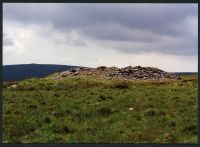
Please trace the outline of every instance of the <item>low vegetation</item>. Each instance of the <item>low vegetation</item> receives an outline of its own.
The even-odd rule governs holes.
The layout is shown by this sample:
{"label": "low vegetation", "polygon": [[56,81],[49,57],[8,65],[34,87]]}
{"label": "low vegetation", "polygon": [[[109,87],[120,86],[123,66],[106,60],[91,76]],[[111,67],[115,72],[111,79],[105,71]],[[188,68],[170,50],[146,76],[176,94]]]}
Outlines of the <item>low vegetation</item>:
{"label": "low vegetation", "polygon": [[3,97],[3,142],[6,143],[197,143],[197,120],[198,104],[197,75],[185,76],[180,80],[166,80],[162,81],[148,80],[144,81],[124,80],[109,80],[93,76],[79,76],[64,78],[58,81],[48,78],[35,78],[13,83],[17,86],[10,86],[12,85],[4,82]]}

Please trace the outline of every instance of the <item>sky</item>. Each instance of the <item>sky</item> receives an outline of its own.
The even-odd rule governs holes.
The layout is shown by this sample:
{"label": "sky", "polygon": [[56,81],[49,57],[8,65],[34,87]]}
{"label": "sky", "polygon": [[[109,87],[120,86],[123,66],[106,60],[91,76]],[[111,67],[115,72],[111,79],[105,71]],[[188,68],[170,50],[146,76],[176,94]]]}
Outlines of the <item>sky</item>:
{"label": "sky", "polygon": [[198,72],[198,5],[196,4],[131,4],[102,4],[98,3],[88,4],[74,4],[70,3],[66,4],[46,3],[3,3],[3,65],[36,63],[39,64],[53,64],[72,65],[92,67],[103,66],[115,66],[119,67],[132,66],[145,66],[156,67],[169,72]]}

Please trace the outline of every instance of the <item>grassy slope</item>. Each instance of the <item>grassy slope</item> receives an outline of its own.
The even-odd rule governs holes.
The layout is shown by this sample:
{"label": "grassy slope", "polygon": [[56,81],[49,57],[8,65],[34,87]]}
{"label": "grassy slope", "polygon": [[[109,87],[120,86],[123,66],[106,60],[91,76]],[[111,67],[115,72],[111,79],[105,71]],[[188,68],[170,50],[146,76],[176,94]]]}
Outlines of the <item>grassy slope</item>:
{"label": "grassy slope", "polygon": [[[125,81],[101,79],[94,77],[71,77],[61,81],[55,81],[48,79],[33,79],[21,81],[17,89],[4,88],[3,94],[4,98],[3,103],[3,142],[14,143],[18,142],[29,143],[119,143],[197,143],[197,109],[198,105],[197,76],[184,76],[182,80],[176,81],[169,80],[164,82],[154,81]],[[128,109],[132,107],[132,112]],[[4,87],[9,86],[5,84]]]}

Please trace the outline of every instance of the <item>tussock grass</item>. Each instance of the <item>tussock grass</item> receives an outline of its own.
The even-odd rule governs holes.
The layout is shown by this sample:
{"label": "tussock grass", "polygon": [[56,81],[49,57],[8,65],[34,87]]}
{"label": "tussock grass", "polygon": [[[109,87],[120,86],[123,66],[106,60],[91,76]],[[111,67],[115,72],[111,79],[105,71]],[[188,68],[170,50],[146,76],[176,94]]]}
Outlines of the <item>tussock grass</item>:
{"label": "tussock grass", "polygon": [[142,81],[136,80],[110,80],[93,76],[80,76],[65,78],[56,81],[49,78],[36,78],[25,80],[15,83],[18,87],[14,88],[9,88],[11,84],[4,84],[3,95],[3,142],[6,143],[197,143],[197,111],[198,105],[197,76],[183,76],[181,80],[159,80],[161,81],[151,80]]}

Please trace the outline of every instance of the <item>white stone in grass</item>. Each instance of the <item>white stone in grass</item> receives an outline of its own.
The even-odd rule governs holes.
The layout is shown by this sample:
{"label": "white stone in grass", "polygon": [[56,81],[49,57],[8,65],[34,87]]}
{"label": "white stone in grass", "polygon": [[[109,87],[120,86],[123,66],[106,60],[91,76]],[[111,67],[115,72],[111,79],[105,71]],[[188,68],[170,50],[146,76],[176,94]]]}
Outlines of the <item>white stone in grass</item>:
{"label": "white stone in grass", "polygon": [[17,85],[11,85],[10,88],[17,88]]}
{"label": "white stone in grass", "polygon": [[128,107],[129,111],[130,111],[134,110],[133,109],[131,106],[129,109]]}

